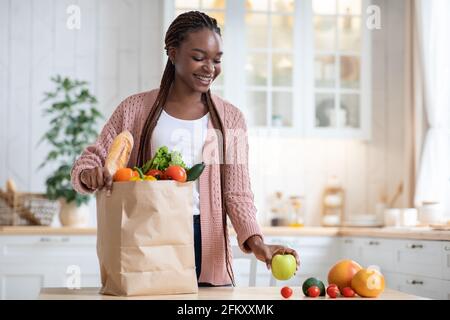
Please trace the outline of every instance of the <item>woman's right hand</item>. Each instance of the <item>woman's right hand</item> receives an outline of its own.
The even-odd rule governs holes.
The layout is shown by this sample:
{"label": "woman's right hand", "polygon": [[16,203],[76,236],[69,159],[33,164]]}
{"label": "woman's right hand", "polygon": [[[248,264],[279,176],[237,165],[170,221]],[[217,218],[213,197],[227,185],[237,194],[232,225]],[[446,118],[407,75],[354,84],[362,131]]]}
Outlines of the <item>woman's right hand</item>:
{"label": "woman's right hand", "polygon": [[113,177],[111,176],[106,168],[97,167],[92,169],[86,169],[82,170],[80,177],[82,183],[87,187],[92,190],[100,190],[105,189],[107,192],[107,196],[111,195],[113,181]]}

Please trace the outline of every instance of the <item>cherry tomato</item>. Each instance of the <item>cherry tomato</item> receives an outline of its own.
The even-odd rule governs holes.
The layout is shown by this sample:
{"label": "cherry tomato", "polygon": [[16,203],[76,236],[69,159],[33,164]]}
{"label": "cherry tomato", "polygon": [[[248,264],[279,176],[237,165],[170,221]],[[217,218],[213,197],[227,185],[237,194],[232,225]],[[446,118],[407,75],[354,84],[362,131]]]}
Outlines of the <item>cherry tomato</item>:
{"label": "cherry tomato", "polygon": [[339,290],[337,286],[333,284],[332,284],[328,286],[326,291],[327,291],[328,296],[331,298],[336,298],[338,296],[339,292]]}
{"label": "cherry tomato", "polygon": [[352,288],[348,287],[346,287],[342,289],[342,292],[341,292],[344,297],[354,297],[355,295],[355,293]]}
{"label": "cherry tomato", "polygon": [[186,182],[187,176],[185,169],[180,166],[173,165],[171,166],[170,166],[165,170],[164,175],[167,179],[174,180],[180,182]]}
{"label": "cherry tomato", "polygon": [[152,169],[148,171],[145,175],[149,176],[149,175],[154,177],[158,179],[158,180],[162,177],[163,173],[162,171],[156,169]]}
{"label": "cherry tomato", "polygon": [[286,286],[281,289],[281,295],[285,298],[287,299],[292,296],[293,292],[293,290],[289,287]]}
{"label": "cherry tomato", "polygon": [[314,298],[320,295],[320,289],[316,286],[312,286],[308,288],[307,292],[309,297],[313,297]]}

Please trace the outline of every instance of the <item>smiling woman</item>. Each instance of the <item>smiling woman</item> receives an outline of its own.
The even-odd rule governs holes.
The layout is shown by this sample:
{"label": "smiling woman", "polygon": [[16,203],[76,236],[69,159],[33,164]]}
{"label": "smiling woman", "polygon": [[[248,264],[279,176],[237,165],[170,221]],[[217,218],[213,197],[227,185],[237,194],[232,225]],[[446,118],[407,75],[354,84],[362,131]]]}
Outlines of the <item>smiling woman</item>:
{"label": "smiling woman", "polygon": [[[206,167],[193,189],[193,222],[196,272],[199,285],[220,286],[234,284],[231,248],[228,234],[227,219],[228,215],[237,234],[240,250],[254,255],[269,266],[273,256],[280,252],[293,255],[295,262],[299,265],[299,259],[295,250],[279,245],[268,245],[264,243],[263,236],[257,221],[248,171],[248,147],[245,119],[239,109],[211,93],[210,87],[221,71],[221,59],[223,54],[221,32],[215,19],[199,11],[190,11],[181,14],[171,23],[165,37],[165,49],[168,57],[159,89],[134,95],[122,102],[106,125],[96,143],[86,149],[75,163],[72,172],[72,181],[75,189],[83,194],[96,191],[91,185],[85,185],[80,179],[81,175],[96,175],[99,167],[104,165],[104,157],[117,133],[127,130],[132,134],[136,144],[131,154],[128,167],[141,166],[153,157],[156,150],[163,145],[180,152],[188,165],[205,162]],[[218,157],[219,163],[211,161],[210,145]],[[232,139],[237,134],[244,140]],[[228,150],[236,150],[237,156],[232,152],[228,155]],[[111,184],[105,184],[107,189],[111,189]],[[98,180],[97,178],[83,181]]]}

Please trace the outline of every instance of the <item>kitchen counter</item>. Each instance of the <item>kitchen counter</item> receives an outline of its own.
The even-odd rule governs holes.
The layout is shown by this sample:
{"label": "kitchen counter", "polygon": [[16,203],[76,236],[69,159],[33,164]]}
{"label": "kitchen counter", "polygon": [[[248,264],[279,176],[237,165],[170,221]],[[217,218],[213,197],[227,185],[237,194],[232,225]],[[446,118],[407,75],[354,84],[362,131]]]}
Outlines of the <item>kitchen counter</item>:
{"label": "kitchen counter", "polygon": [[[262,229],[264,236],[296,236],[300,237],[313,236],[345,236],[368,237],[426,240],[431,240],[450,241],[450,231],[438,231],[427,227],[409,228],[372,228],[350,227],[303,227],[299,228],[293,227],[263,227]],[[96,235],[96,228],[51,227],[39,226],[0,226],[0,236],[3,235]],[[230,229],[230,234],[235,235],[234,231]]]}
{"label": "kitchen counter", "polygon": [[72,227],[61,227],[39,226],[0,226],[0,236],[5,235],[96,235],[98,229],[90,227],[88,228]]}
{"label": "kitchen counter", "polygon": [[[209,288],[199,288],[198,294],[161,295],[151,296],[145,296],[123,297],[103,295],[99,294],[99,288],[84,288],[78,289],[56,288],[42,288],[38,299],[43,300],[134,300],[138,299],[151,300],[227,300],[278,300],[282,299],[279,287],[237,287],[233,288],[227,287],[213,287]],[[386,289],[377,299],[356,297],[350,299],[361,300],[424,300],[425,298],[404,293],[390,289]],[[292,287],[294,294],[289,300],[296,300],[313,299],[304,296],[300,287]],[[321,297],[316,299],[338,300],[343,299],[348,300],[349,298],[340,297],[336,299]]]}

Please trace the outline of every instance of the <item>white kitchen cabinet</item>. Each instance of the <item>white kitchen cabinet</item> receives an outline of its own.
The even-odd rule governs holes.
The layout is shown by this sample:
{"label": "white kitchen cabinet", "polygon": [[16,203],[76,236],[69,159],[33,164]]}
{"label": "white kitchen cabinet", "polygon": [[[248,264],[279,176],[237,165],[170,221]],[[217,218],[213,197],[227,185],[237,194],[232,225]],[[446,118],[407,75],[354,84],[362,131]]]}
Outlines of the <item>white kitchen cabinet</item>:
{"label": "white kitchen cabinet", "polygon": [[97,287],[101,284],[96,250],[96,236],[0,236],[0,299],[36,299],[41,287],[71,287],[80,285],[82,287]]}
{"label": "white kitchen cabinet", "polygon": [[443,279],[442,260],[444,256],[442,253],[442,243],[438,241],[428,241],[406,240],[399,240],[397,243],[397,255],[396,268],[397,272],[408,274],[425,276],[439,279]]}
{"label": "white kitchen cabinet", "polygon": [[[378,265],[386,278],[387,286],[404,292],[437,299],[450,299],[450,241],[422,241],[361,237],[346,237],[308,236],[304,237],[286,236],[265,236],[267,244],[281,244],[295,249],[299,253],[301,264],[296,276],[287,281],[275,281],[263,262],[257,261],[253,254],[241,254],[235,237],[230,238],[235,258],[233,262],[237,286],[286,286],[300,286],[307,277],[317,277],[326,283],[329,268],[340,259],[352,259],[367,267],[371,265]],[[81,287],[100,287],[100,278],[96,248],[96,235],[70,236],[53,236],[0,236],[0,299],[36,299],[41,287],[64,287],[77,284],[77,279]]]}
{"label": "white kitchen cabinet", "polygon": [[443,275],[444,279],[449,280],[450,280],[450,242],[445,242],[442,244],[443,262]]}
{"label": "white kitchen cabinet", "polygon": [[361,238],[359,240],[360,246],[359,250],[360,254],[360,258],[359,262],[365,267],[374,266],[379,268],[381,272],[392,271],[396,271],[396,245],[395,247],[396,240],[387,239],[371,238]]}
{"label": "white kitchen cabinet", "polygon": [[355,237],[342,237],[340,240],[340,246],[339,259],[351,259],[356,261],[364,267],[375,266],[380,267],[381,272],[385,275],[387,286],[403,292],[436,299],[449,299],[450,291],[450,241],[432,241]]}
{"label": "white kitchen cabinet", "polygon": [[396,273],[386,272],[384,274],[386,282],[390,288],[392,288],[402,292],[430,298],[435,299],[449,299],[450,289],[450,281],[417,275],[410,275],[402,273]]}
{"label": "white kitchen cabinet", "polygon": [[352,237],[340,237],[342,238],[338,238],[339,247],[338,254],[338,259],[350,259],[356,261],[360,261],[361,259],[360,248],[360,239]]}

